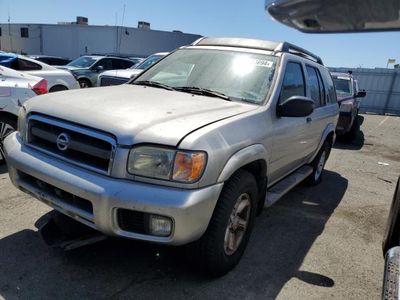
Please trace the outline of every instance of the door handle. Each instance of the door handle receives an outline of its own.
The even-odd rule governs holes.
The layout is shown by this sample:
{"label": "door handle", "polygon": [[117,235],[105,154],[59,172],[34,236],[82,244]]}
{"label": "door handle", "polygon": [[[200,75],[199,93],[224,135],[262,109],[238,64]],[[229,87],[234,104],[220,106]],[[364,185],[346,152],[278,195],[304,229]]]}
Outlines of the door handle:
{"label": "door handle", "polygon": [[307,117],[306,119],[307,123],[309,123],[313,120],[312,119],[311,117]]}

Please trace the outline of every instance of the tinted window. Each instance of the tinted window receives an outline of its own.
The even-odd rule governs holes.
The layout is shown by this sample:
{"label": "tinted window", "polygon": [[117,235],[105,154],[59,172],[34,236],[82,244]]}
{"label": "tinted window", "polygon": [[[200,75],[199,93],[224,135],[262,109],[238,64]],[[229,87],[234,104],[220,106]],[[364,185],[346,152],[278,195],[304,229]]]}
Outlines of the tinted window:
{"label": "tinted window", "polygon": [[280,101],[283,101],[293,96],[305,96],[305,89],[304,78],[302,68],[300,64],[298,63],[289,62],[286,67],[284,78],[280,95]]}
{"label": "tinted window", "polygon": [[331,103],[337,103],[337,100],[336,93],[331,75],[327,72],[325,72],[325,77],[324,75],[326,85],[327,97],[328,102]]}
{"label": "tinted window", "polygon": [[47,64],[52,65],[65,65],[70,62],[69,61],[69,60],[59,58],[43,57],[42,58],[38,58],[36,59]]}
{"label": "tinted window", "polygon": [[105,58],[100,60],[95,64],[94,68],[95,67],[102,66],[103,68],[103,70],[111,70],[112,68],[112,59],[108,58]]}
{"label": "tinted window", "polygon": [[112,61],[112,65],[113,69],[125,69],[130,67],[134,64],[133,60],[132,62],[124,60],[117,59],[113,59]]}
{"label": "tinted window", "polygon": [[325,86],[322,79],[321,75],[318,69],[316,69],[317,72],[319,85],[321,98],[321,105],[326,105],[326,97]]}
{"label": "tinted window", "polygon": [[98,58],[87,56],[83,56],[74,60],[67,65],[70,66],[80,68],[88,68],[94,65],[98,60]]}
{"label": "tinted window", "polygon": [[13,65],[14,69],[22,71],[28,71],[37,70],[41,70],[42,68],[40,65],[30,61],[18,58]]}

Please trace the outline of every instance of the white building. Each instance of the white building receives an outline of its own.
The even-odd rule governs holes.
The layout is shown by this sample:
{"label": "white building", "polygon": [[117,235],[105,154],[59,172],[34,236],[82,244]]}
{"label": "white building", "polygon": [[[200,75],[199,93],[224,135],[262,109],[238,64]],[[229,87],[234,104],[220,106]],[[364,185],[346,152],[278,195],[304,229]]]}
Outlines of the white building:
{"label": "white building", "polygon": [[118,53],[126,55],[139,56],[147,56],[153,53],[158,52],[171,51],[183,45],[189,44],[201,37],[200,35],[188,34],[177,31],[170,32],[166,31],[152,30],[149,23],[143,22],[138,22],[138,28],[115,26],[97,26],[87,25],[87,19],[82,17],[78,17],[77,22],[71,23],[47,24],[0,24],[0,48],[2,51],[26,54],[39,54],[60,56],[72,59],[85,54],[105,54]]}

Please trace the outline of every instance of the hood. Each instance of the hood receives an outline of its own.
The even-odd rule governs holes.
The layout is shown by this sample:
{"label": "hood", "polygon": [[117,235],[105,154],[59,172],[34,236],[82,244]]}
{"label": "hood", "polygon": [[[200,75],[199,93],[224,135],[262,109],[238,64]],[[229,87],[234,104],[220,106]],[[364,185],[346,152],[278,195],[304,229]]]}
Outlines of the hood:
{"label": "hood", "polygon": [[66,91],[36,97],[27,102],[26,107],[28,112],[37,112],[86,126],[112,134],[116,137],[119,144],[130,145],[141,143],[151,143],[175,146],[188,134],[199,128],[229,117],[257,109],[258,106],[244,103],[230,102],[217,98],[194,95],[187,93],[127,84],[126,85]]}
{"label": "hood", "polygon": [[114,70],[106,71],[100,74],[100,76],[103,76],[118,77],[130,79],[132,77],[130,76],[136,75],[142,72],[144,70],[138,69],[121,69],[119,70]]}
{"label": "hood", "polygon": [[346,100],[353,99],[353,96],[349,95],[343,95],[337,94],[337,100],[339,103]]}

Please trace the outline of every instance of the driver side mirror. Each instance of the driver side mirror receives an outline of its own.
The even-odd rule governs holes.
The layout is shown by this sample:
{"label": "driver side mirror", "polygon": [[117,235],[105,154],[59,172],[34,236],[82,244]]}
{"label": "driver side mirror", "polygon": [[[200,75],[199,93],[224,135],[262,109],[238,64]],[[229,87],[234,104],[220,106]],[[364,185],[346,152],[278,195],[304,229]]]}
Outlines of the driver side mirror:
{"label": "driver side mirror", "polygon": [[94,66],[94,71],[99,72],[103,71],[104,69],[104,67],[102,66],[96,66],[95,68]]}
{"label": "driver side mirror", "polygon": [[358,98],[362,98],[366,96],[366,91],[364,90],[360,91],[356,94],[357,99]]}
{"label": "driver side mirror", "polygon": [[306,117],[313,113],[314,107],[314,101],[311,99],[307,97],[299,96],[292,96],[284,101],[280,104],[278,105],[277,110],[277,115],[281,117]]}

